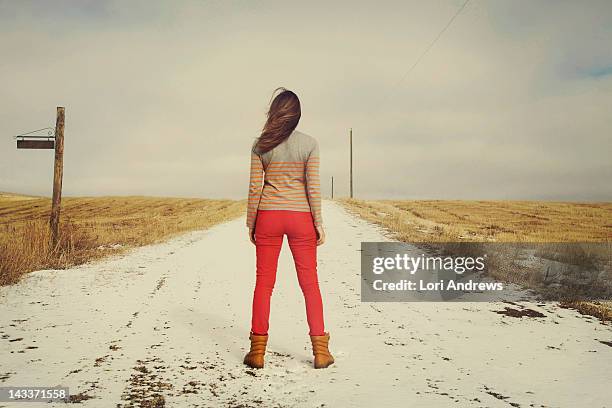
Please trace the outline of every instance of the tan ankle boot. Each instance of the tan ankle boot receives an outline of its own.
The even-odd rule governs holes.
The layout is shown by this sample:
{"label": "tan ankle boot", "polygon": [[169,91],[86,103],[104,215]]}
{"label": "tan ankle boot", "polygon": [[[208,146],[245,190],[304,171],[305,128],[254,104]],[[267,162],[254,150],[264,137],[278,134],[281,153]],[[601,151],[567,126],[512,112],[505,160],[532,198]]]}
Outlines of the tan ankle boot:
{"label": "tan ankle boot", "polygon": [[329,353],[328,345],[330,337],[330,333],[325,333],[324,335],[318,336],[310,336],[312,344],[314,359],[314,367],[317,369],[321,368],[325,368],[334,363],[334,359],[330,352]]}
{"label": "tan ankle boot", "polygon": [[263,368],[264,364],[264,358],[268,337],[268,335],[256,335],[251,332],[249,338],[251,341],[250,351],[245,355],[244,361],[244,365],[245,364],[253,368]]}

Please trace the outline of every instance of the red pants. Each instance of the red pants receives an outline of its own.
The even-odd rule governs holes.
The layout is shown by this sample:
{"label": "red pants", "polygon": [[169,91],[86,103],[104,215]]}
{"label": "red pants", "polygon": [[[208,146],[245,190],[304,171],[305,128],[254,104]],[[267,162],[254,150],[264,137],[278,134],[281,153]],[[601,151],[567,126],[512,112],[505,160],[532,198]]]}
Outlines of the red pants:
{"label": "red pants", "polygon": [[252,320],[251,331],[256,334],[264,335],[268,334],[270,308],[270,301],[276,278],[278,259],[285,233],[293,256],[299,283],[305,299],[306,311],[310,335],[324,335],[323,309],[317,274],[317,257],[316,232],[311,213],[285,210],[259,210],[256,217],[255,232],[257,263],[256,282],[253,299]]}

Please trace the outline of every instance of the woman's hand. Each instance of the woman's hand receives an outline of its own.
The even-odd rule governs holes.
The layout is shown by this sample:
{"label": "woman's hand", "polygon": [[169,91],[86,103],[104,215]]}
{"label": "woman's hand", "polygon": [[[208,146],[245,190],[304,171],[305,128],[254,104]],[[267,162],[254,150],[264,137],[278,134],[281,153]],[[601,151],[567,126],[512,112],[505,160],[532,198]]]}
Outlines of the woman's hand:
{"label": "woman's hand", "polygon": [[317,240],[317,246],[324,244],[325,240],[325,232],[322,226],[316,226]]}
{"label": "woman's hand", "polygon": [[249,228],[249,238],[252,244],[256,245],[255,234],[255,229],[253,228]]}

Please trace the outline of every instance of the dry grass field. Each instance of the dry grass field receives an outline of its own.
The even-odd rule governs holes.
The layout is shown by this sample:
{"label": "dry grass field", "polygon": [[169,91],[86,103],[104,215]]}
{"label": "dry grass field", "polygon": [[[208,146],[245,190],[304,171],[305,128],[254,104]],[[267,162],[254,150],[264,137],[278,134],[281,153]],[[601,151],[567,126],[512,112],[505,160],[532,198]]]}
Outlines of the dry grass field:
{"label": "dry grass field", "polygon": [[[340,203],[351,212],[384,227],[392,233],[394,239],[405,242],[421,243],[434,242],[554,242],[587,242],[612,244],[612,203],[581,203],[526,201],[385,200],[372,201],[341,199]],[[541,282],[526,271],[522,272],[512,268],[499,268],[495,278],[521,284],[544,293]],[[565,306],[575,308],[584,313],[596,316],[605,320],[612,320],[612,302],[588,302],[566,301]],[[604,255],[609,257],[609,248]]]}
{"label": "dry grass field", "polygon": [[340,201],[350,210],[369,220],[385,227],[395,233],[400,240],[407,242],[446,242],[457,241],[480,242],[486,241],[503,242],[612,242],[612,203],[582,203],[523,201],[471,201],[407,200],[395,201],[391,200],[369,201],[345,199]]}
{"label": "dry grass field", "polygon": [[95,259],[133,247],[154,243],[184,232],[206,228],[242,214],[245,209],[245,202],[228,200],[138,197],[66,197],[62,200],[60,241],[57,248],[50,248],[48,221],[51,203],[50,199],[46,198],[0,193],[0,286],[16,282],[24,273],[45,268],[63,268]]}

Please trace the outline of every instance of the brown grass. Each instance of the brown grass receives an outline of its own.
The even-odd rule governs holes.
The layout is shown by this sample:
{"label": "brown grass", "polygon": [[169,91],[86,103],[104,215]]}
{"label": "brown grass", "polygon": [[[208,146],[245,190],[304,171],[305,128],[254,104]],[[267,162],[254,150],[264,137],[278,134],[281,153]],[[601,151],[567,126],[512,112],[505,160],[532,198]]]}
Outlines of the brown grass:
{"label": "brown grass", "polygon": [[[525,201],[388,200],[372,201],[341,199],[340,203],[351,212],[356,214],[367,220],[383,227],[390,232],[393,238],[403,242],[422,243],[476,242],[540,242],[544,243],[557,242],[605,243],[612,244],[612,203],[580,203]],[[534,276],[500,264],[495,278],[524,285],[542,292],[541,280]],[[581,312],[595,315],[604,320],[612,320],[612,302],[565,302]]]}
{"label": "brown grass", "polygon": [[51,248],[48,221],[51,203],[49,198],[20,196],[0,192],[0,286],[17,282],[23,274],[35,270],[50,268],[57,269],[79,264],[133,247],[159,242],[184,232],[203,229],[241,215],[245,208],[245,201],[201,199],[140,197],[67,197],[62,200],[60,242],[57,248]]}
{"label": "brown grass", "polygon": [[559,303],[562,308],[574,309],[580,313],[580,314],[593,316],[605,322],[608,321],[612,321],[612,304],[609,302],[595,302],[573,301],[564,301]]}
{"label": "brown grass", "polygon": [[343,199],[341,203],[350,210],[368,220],[383,226],[399,236],[405,242],[446,242],[457,241],[480,242],[490,241],[501,242],[612,242],[612,203],[583,203],[520,201],[491,201],[389,200],[371,201]]}

